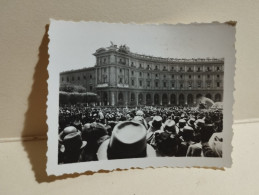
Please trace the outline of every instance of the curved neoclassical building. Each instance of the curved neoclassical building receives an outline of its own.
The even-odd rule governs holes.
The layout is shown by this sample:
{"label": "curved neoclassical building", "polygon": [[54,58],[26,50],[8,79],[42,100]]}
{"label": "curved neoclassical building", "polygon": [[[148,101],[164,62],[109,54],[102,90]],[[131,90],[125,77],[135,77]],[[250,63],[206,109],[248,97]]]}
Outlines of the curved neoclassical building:
{"label": "curved neoclassical building", "polygon": [[60,73],[60,82],[68,82],[83,86],[89,91],[95,92],[99,95],[101,100],[100,105],[107,106],[125,106],[148,105],[195,105],[199,97],[205,96],[216,102],[222,101],[223,95],[224,59],[184,59],[164,58],[138,54],[131,52],[127,46],[123,45],[118,47],[112,44],[110,47],[97,49],[93,55],[96,57],[96,63],[93,67],[70,71]]}

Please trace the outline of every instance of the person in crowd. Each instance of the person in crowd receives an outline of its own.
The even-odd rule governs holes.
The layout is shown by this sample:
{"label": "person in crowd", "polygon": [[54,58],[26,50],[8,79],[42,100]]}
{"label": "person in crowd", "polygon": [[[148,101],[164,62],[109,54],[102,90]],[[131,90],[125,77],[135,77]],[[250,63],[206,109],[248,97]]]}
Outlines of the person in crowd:
{"label": "person in crowd", "polygon": [[146,129],[143,125],[138,122],[132,121],[125,121],[118,123],[114,128],[114,129],[110,139],[108,139],[101,144],[97,152],[97,156],[98,160],[118,159],[133,158],[135,158],[156,157],[156,153],[154,149],[148,144],[147,145],[146,138],[147,131]]}
{"label": "person in crowd", "polygon": [[178,135],[178,131],[174,121],[172,119],[168,119],[165,123],[163,129],[164,130],[159,130],[154,133],[155,135],[152,141],[152,143],[153,147],[157,150],[157,154],[160,156],[173,156],[177,153],[179,144],[181,143],[181,141]]}
{"label": "person in crowd", "polygon": [[[140,108],[108,107],[93,107],[77,104],[75,105],[61,105],[59,109],[59,155],[58,164],[64,163],[98,160],[96,153],[101,144],[112,137],[116,126],[125,122],[130,122],[137,123],[144,126],[146,130],[146,142],[156,151],[158,156],[187,156],[222,157],[222,145],[223,141],[221,133],[223,129],[223,117],[222,110],[216,109],[202,109],[185,106],[162,107],[146,106]],[[65,147],[64,138],[72,133],[77,133],[81,135],[82,143],[88,143],[80,149],[79,155],[69,156],[70,146]],[[69,136],[65,139],[76,139]],[[71,161],[67,160],[68,157],[72,159]],[[78,139],[78,135],[74,136]],[[79,156],[78,160],[75,156]]]}
{"label": "person in crowd", "polygon": [[162,129],[162,117],[160,116],[154,116],[152,121],[149,124],[150,127],[149,128],[147,132],[147,142],[150,143],[151,143],[154,138],[155,133],[154,135],[154,133],[157,131],[161,131]]}
{"label": "person in crowd", "polygon": [[184,128],[186,125],[186,121],[184,119],[180,119],[178,125],[177,126],[179,130],[179,135],[182,136]]}
{"label": "person in crowd", "polygon": [[193,140],[192,142],[193,135],[193,131],[194,131],[192,127],[186,125],[186,127],[185,125],[181,134],[181,137],[180,137],[182,140],[178,148],[178,150],[176,156],[185,156],[187,155],[187,151],[190,145],[194,144]]}
{"label": "person in crowd", "polygon": [[84,149],[87,144],[87,142],[82,140],[81,133],[79,132],[74,132],[65,136],[63,140],[64,147],[62,151],[61,151],[63,154],[63,163],[70,163],[81,162],[85,161],[85,158],[86,156],[84,152]]}

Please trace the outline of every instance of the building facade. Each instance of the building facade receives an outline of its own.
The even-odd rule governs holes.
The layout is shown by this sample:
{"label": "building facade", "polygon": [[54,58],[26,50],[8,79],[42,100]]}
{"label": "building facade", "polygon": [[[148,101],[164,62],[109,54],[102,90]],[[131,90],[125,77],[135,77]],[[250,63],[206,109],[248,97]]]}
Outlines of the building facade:
{"label": "building facade", "polygon": [[209,98],[216,102],[223,102],[224,59],[186,59],[164,58],[138,54],[131,52],[129,48],[124,45],[118,46],[113,44],[106,48],[97,49],[93,55],[96,57],[96,63],[93,67],[78,70],[68,71],[60,73],[60,82],[67,82],[84,86],[89,91],[94,92],[100,96],[100,105],[105,106],[125,106],[148,105],[161,105],[165,106],[182,105],[195,105],[200,97],[204,96]]}

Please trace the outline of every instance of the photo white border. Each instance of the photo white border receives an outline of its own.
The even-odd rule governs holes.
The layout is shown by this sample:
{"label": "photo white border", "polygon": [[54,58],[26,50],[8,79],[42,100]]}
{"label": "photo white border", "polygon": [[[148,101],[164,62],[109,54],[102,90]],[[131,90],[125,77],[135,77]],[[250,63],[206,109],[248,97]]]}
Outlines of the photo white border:
{"label": "photo white border", "polygon": [[[108,170],[110,171],[118,169],[142,168],[151,167],[212,167],[216,168],[231,167],[232,163],[231,153],[232,151],[232,141],[233,131],[232,127],[233,121],[233,114],[232,114],[234,99],[233,95],[234,89],[235,61],[235,26],[226,23],[222,24],[234,29],[234,42],[229,44],[229,52],[224,59],[224,73],[223,112],[223,158],[199,157],[165,157],[147,158],[125,159],[114,160],[96,161],[67,164],[58,165],[58,126],[59,104],[59,76],[60,72],[56,63],[55,62],[55,50],[53,47],[52,37],[54,32],[52,30],[54,25],[58,23],[68,23],[66,24],[75,23],[72,21],[51,20],[48,34],[49,36],[49,63],[48,70],[49,78],[47,82],[48,86],[47,111],[48,139],[47,143],[48,147],[47,156],[47,166],[46,170],[48,175],[57,175],[77,173],[82,173],[88,171],[96,172],[100,170]],[[208,24],[202,24],[194,23],[192,24],[171,24],[174,25],[186,25],[190,26],[197,25],[210,25]],[[170,25],[168,24],[146,24],[149,25]],[[215,25],[220,23],[211,23]],[[146,25],[144,24],[135,24],[138,25]],[[87,23],[82,21],[79,23]]]}

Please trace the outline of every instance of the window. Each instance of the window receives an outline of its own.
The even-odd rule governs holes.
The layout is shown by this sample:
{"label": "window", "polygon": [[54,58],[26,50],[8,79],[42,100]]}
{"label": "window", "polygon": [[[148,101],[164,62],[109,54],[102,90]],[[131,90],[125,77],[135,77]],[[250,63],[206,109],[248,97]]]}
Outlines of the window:
{"label": "window", "polygon": [[210,69],[211,68],[207,67],[207,71],[210,71]]}
{"label": "window", "polygon": [[134,66],[134,62],[131,62],[131,66]]}
{"label": "window", "polygon": [[150,75],[148,72],[147,76],[149,77]]}
{"label": "window", "polygon": [[220,78],[220,75],[217,75],[217,78]]}
{"label": "window", "polygon": [[198,75],[198,79],[199,78],[202,76]]}
{"label": "window", "polygon": [[164,84],[164,87],[166,87],[166,82],[162,83]]}
{"label": "window", "polygon": [[150,87],[150,81],[147,81],[147,87]]}
{"label": "window", "polygon": [[198,88],[201,88],[201,82],[198,82]]}
{"label": "window", "polygon": [[191,79],[191,75],[189,75],[189,79]]}
{"label": "window", "polygon": [[166,78],[166,75],[164,75],[164,78]]}
{"label": "window", "polygon": [[199,66],[197,71],[200,72],[200,68]]}
{"label": "window", "polygon": [[85,75],[83,76],[84,80],[86,80],[86,76]]}
{"label": "window", "polygon": [[158,68],[157,64],[155,67],[155,70],[159,69]]}
{"label": "window", "polygon": [[139,67],[142,68],[142,64],[140,62]]}
{"label": "window", "polygon": [[190,66],[188,70],[190,73],[192,70]]}
{"label": "window", "polygon": [[142,72],[139,72],[139,76],[141,77],[142,76]]}
{"label": "window", "polygon": [[174,69],[174,67],[171,67],[172,72]]}
{"label": "window", "polygon": [[184,68],[180,67],[180,71],[183,71],[183,69]]}
{"label": "window", "polygon": [[91,86],[90,86],[90,90],[91,92],[93,87]]}
{"label": "window", "polygon": [[63,83],[64,79],[62,76],[62,81]]}
{"label": "window", "polygon": [[207,85],[207,88],[210,88],[210,83],[208,81]]}
{"label": "window", "polygon": [[92,75],[90,73],[90,79],[92,79]]}
{"label": "window", "polygon": [[183,88],[183,84],[180,84],[180,88]]}
{"label": "window", "polygon": [[163,70],[165,71],[166,70],[166,66],[164,66]]}
{"label": "window", "polygon": [[80,76],[78,76],[78,80],[80,81]]}
{"label": "window", "polygon": [[131,81],[132,86],[134,86],[134,80]]}
{"label": "window", "polygon": [[210,75],[207,75],[207,78],[210,78]]}
{"label": "window", "polygon": [[174,77],[174,75],[172,75],[172,80]]}
{"label": "window", "polygon": [[221,70],[220,69],[220,67],[217,67],[217,71]]}
{"label": "window", "polygon": [[122,78],[119,78],[119,83],[122,83]]}
{"label": "window", "polygon": [[106,62],[106,58],[104,58],[104,65]]}
{"label": "window", "polygon": [[72,77],[72,81],[74,81],[74,77]]}
{"label": "window", "polygon": [[155,85],[157,88],[158,86],[158,82],[156,80]]}
{"label": "window", "polygon": [[141,87],[142,85],[142,81],[140,79],[139,84]]}
{"label": "window", "polygon": [[172,88],[176,87],[175,86],[174,82],[173,84],[172,82]]}
{"label": "window", "polygon": [[157,77],[158,77],[158,74],[154,75]]}
{"label": "window", "polygon": [[189,88],[193,87],[192,86],[192,83],[190,81],[189,83]]}
{"label": "window", "polygon": [[181,80],[183,77],[183,75],[180,75]]}
{"label": "window", "polygon": [[131,72],[132,76],[134,75],[134,71]]}
{"label": "window", "polygon": [[217,87],[220,87],[220,82],[217,82]]}
{"label": "window", "polygon": [[69,77],[67,77],[67,82],[69,82]]}

